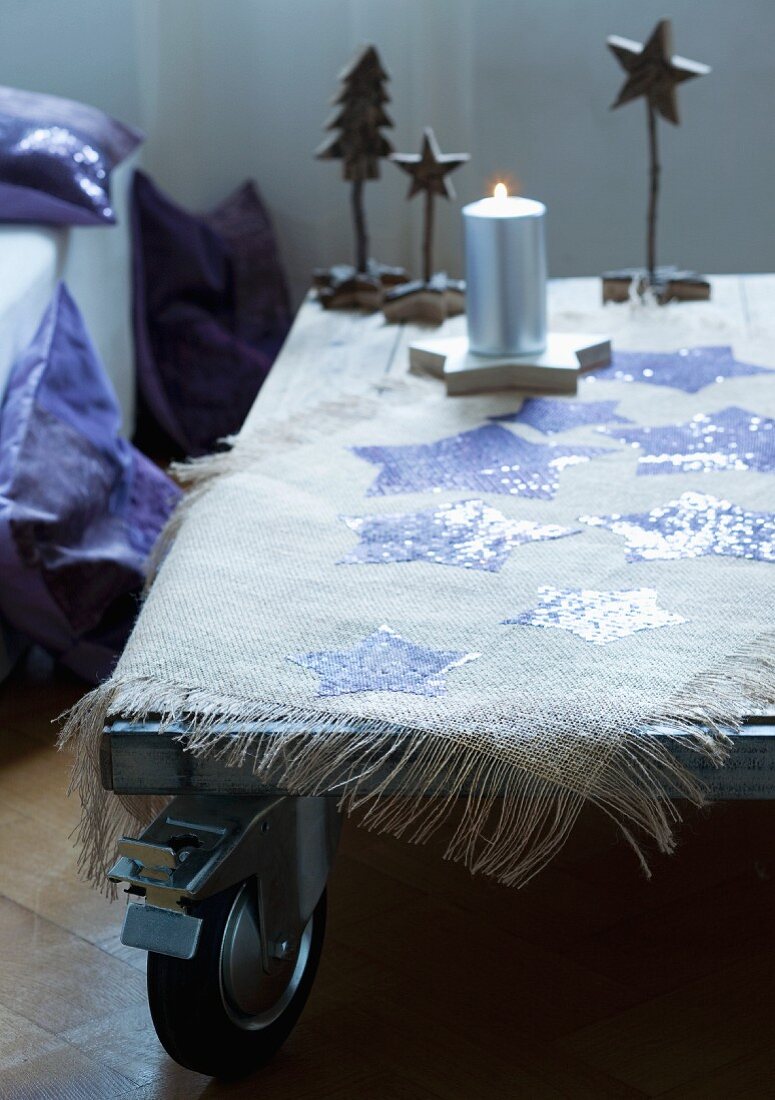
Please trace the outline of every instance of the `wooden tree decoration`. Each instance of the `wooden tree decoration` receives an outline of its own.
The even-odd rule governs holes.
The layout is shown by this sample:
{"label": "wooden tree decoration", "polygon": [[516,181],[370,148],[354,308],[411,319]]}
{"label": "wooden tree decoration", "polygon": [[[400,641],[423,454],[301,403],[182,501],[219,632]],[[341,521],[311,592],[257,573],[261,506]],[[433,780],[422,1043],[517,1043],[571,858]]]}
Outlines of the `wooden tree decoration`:
{"label": "wooden tree decoration", "polygon": [[368,236],[364,206],[364,182],[380,177],[379,161],[391,155],[392,146],[381,130],[394,126],[384,106],[390,99],[385,87],[389,77],[374,46],[370,45],[361,49],[340,74],[341,89],[334,99],[335,110],[325,127],[331,134],[315,152],[317,159],[337,159],[342,161],[343,178],[351,183],[351,200],[355,240],[355,265],[338,265],[333,268],[315,272],[314,280],[322,304],[328,308],[347,308],[353,306],[376,309],[381,305],[382,287],[404,281],[407,275],[400,269],[387,268],[368,259]]}
{"label": "wooden tree decoration", "polygon": [[693,272],[681,271],[673,267],[658,267],[656,261],[657,220],[660,174],[657,116],[661,116],[675,126],[679,123],[676,88],[680,84],[711,71],[704,65],[672,54],[672,26],[668,19],[659,21],[644,45],[615,35],[607,38],[607,45],[628,75],[611,109],[617,108],[639,98],[646,99],[649,148],[649,195],[647,225],[647,269],[630,269],[605,273],[603,277],[603,300],[627,300],[634,280],[641,295],[649,287],[660,302],[676,299],[707,299],[710,295],[710,286],[707,280]]}
{"label": "wooden tree decoration", "polygon": [[440,323],[447,317],[465,310],[464,283],[459,280],[452,280],[443,272],[433,273],[434,205],[437,196],[449,199],[455,199],[455,189],[447,176],[470,159],[468,154],[442,154],[432,129],[428,126],[424,131],[420,154],[393,154],[390,159],[411,177],[408,200],[421,193],[425,196],[423,217],[422,280],[410,282],[386,292],[383,308],[387,319],[392,321],[413,320]]}

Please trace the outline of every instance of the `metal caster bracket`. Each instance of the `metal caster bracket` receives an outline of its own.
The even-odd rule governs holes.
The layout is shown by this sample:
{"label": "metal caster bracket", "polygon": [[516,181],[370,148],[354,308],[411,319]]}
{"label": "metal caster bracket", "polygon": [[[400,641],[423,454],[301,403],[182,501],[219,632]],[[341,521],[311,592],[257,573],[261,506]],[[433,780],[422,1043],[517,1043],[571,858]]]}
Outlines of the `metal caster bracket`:
{"label": "metal caster bracket", "polygon": [[137,838],[123,837],[118,844],[119,858],[108,874],[111,883],[127,883],[130,893],[145,897],[145,904],[131,903],[127,908],[120,941],[125,945],[186,959],[194,958],[201,931],[201,920],[186,911],[188,906],[255,875],[258,886],[257,903],[263,946],[263,969],[268,973],[293,952],[324,888],[336,849],[341,823],[334,798],[320,797],[265,796],[261,797],[179,796]]}

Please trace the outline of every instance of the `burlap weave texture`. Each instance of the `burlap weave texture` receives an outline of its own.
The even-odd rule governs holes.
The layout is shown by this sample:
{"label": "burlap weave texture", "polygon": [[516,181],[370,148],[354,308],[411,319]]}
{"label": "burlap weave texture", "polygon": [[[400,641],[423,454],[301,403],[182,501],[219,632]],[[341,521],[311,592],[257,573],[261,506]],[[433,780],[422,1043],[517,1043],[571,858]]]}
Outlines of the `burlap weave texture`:
{"label": "burlap weave texture", "polygon": [[[617,820],[635,844],[640,829],[670,850],[675,812],[663,794],[677,790],[699,801],[702,792],[672,761],[668,736],[654,737],[650,730],[683,737],[720,762],[728,732],[752,707],[775,699],[772,610],[775,563],[717,555],[628,563],[623,539],[612,531],[579,524],[580,516],[649,511],[693,490],[731,501],[751,511],[774,511],[773,474],[746,470],[637,477],[637,451],[587,425],[549,438],[520,423],[503,428],[535,444],[607,448],[606,453],[562,470],[553,500],[455,488],[369,497],[379,468],[354,454],[354,447],[416,445],[477,428],[520,405],[514,396],[448,400],[430,383],[417,383],[361,418],[310,442],[261,446],[262,423],[240,436],[230,457],[201,467],[203,482],[184,511],[131,639],[111,681],[73,714],[69,732],[80,736],[79,780],[87,809],[84,834],[91,871],[96,875],[126,817],[110,807],[94,776],[94,749],[106,713],[192,718],[191,752],[226,751],[232,763],[250,756],[258,773],[282,770],[285,785],[302,793],[327,790],[334,782],[346,808],[359,807],[368,824],[422,839],[451,812],[460,817],[449,855],[509,883],[522,883],[558,849],[585,798],[597,802]],[[497,573],[424,561],[341,564],[358,540],[342,516],[405,514],[477,497],[508,517],[582,529],[571,537],[517,546]],[[347,650],[383,625],[421,647],[479,655],[445,675],[445,690],[436,696],[380,690],[322,697],[318,675],[292,659],[309,652]],[[536,605],[540,587],[609,591],[654,588],[660,606],[684,620],[597,645],[564,630],[503,624]],[[580,385],[578,401],[617,400],[617,413],[638,425],[674,424],[733,405],[775,418],[775,374],[728,380],[693,394],[665,387],[601,380]],[[286,730],[270,738],[216,737],[211,725],[224,718],[234,724],[270,720]]]}

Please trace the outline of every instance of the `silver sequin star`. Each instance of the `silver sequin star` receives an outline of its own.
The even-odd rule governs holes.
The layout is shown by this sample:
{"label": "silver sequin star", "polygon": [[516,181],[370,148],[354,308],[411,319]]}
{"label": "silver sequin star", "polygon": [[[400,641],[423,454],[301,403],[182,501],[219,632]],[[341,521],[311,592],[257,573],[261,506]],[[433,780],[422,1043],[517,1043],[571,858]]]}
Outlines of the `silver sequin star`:
{"label": "silver sequin star", "polygon": [[689,491],[676,500],[643,513],[580,516],[580,521],[592,526],[605,527],[624,537],[627,547],[627,560],[633,562],[649,560],[666,560],[713,555],[739,557],[763,561],[775,561],[775,513],[748,511],[739,506],[706,494]]}
{"label": "silver sequin star", "polygon": [[738,407],[730,407],[712,414],[698,413],[688,422],[664,426],[626,429],[605,427],[598,430],[641,449],[637,471],[638,475],[733,470],[754,470],[760,472],[772,472],[775,468],[775,420],[760,416]]}
{"label": "silver sequin star", "polygon": [[556,446],[532,443],[496,424],[488,424],[427,444],[392,446],[360,446],[352,448],[356,456],[382,468],[366,495],[371,496],[401,493],[466,489],[544,499],[553,499],[558,487],[560,471],[606,453],[606,449],[581,446]]}
{"label": "silver sequin star", "polygon": [[613,591],[562,589],[545,586],[538,589],[542,599],[538,605],[512,619],[503,620],[504,624],[514,624],[556,628],[565,630],[597,645],[605,644],[641,631],[685,622],[684,617],[658,607],[656,590],[647,588]]}
{"label": "silver sequin star", "polygon": [[589,425],[613,423],[631,423],[630,419],[614,412],[619,402],[615,400],[592,402],[584,402],[569,398],[527,398],[517,412],[491,417],[489,420],[514,423],[524,423],[545,434],[549,435],[567,431]]}
{"label": "silver sequin star", "polygon": [[412,694],[433,696],[443,694],[446,690],[445,674],[453,669],[478,658],[481,654],[436,650],[407,640],[386,625],[382,626],[347,650],[325,650],[287,657],[289,661],[318,673],[320,679],[318,696],[328,696],[375,691],[403,692]]}
{"label": "silver sequin star", "polygon": [[339,562],[344,564],[422,561],[495,572],[501,569],[513,549],[527,542],[554,539],[578,533],[579,529],[543,524],[527,520],[512,520],[481,500],[473,499],[413,513],[393,515],[368,515],[342,518],[349,528],[360,536],[361,542]]}
{"label": "silver sequin star", "polygon": [[772,373],[769,369],[736,360],[731,346],[701,346],[689,348],[685,347],[669,353],[616,351],[610,366],[591,372],[583,379],[588,384],[603,381],[641,382],[646,384],[676,388],[688,393],[695,393],[712,383],[721,384],[727,379],[738,377]]}

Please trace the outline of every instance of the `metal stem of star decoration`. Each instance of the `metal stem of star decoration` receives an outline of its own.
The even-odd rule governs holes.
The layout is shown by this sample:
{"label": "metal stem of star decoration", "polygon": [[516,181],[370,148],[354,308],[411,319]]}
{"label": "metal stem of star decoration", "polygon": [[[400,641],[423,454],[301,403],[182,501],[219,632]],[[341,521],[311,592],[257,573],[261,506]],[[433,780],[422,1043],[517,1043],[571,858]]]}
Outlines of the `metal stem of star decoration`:
{"label": "metal stem of star decoration", "polygon": [[636,281],[639,294],[650,288],[660,302],[676,299],[707,299],[710,295],[710,283],[695,273],[667,267],[658,268],[656,261],[657,219],[661,165],[659,160],[657,115],[675,125],[679,123],[676,93],[677,85],[711,71],[708,66],[672,54],[672,28],[669,20],[662,19],[644,45],[625,38],[610,35],[606,44],[628,75],[612,108],[617,108],[638,98],[646,99],[649,149],[649,194],[647,224],[647,270],[631,269],[605,273],[603,277],[603,299],[618,301],[628,299],[632,282]]}
{"label": "metal stem of star decoration", "polygon": [[463,312],[465,308],[464,285],[461,281],[448,278],[445,272],[433,273],[433,260],[435,200],[437,196],[449,199],[455,199],[455,189],[447,176],[470,159],[468,154],[442,154],[431,127],[425,127],[420,154],[393,154],[389,159],[411,177],[408,200],[420,193],[424,195],[422,261],[422,279],[405,284],[386,293],[384,307],[386,318],[391,321],[427,321],[440,324],[446,317]]}
{"label": "metal stem of star decoration", "polygon": [[341,159],[344,179],[352,182],[351,197],[355,242],[355,266],[342,265],[316,271],[313,277],[320,301],[328,308],[358,307],[376,309],[381,305],[382,287],[406,281],[406,275],[402,269],[383,267],[368,258],[368,235],[364,204],[364,182],[380,178],[379,161],[391,155],[392,145],[381,131],[394,125],[384,106],[390,99],[385,87],[389,77],[374,46],[369,45],[360,50],[340,74],[341,90],[333,99],[335,110],[324,128],[333,132],[315,152],[316,159]]}

